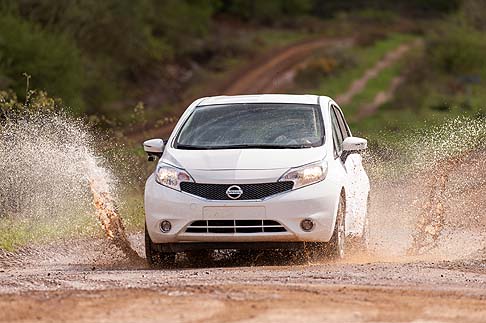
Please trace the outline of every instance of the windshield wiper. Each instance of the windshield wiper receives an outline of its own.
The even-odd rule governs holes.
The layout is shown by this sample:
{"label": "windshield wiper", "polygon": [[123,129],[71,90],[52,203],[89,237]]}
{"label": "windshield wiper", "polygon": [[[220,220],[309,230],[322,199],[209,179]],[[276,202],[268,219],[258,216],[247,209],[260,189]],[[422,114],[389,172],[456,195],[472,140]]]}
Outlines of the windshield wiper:
{"label": "windshield wiper", "polygon": [[207,146],[187,145],[177,144],[176,148],[181,149],[205,150],[229,149],[289,149],[310,148],[314,146],[311,144],[289,145],[260,144],[241,144],[231,145],[211,146]]}
{"label": "windshield wiper", "polygon": [[177,149],[197,150],[208,150],[213,148],[205,146],[192,145],[176,144],[175,147]]}

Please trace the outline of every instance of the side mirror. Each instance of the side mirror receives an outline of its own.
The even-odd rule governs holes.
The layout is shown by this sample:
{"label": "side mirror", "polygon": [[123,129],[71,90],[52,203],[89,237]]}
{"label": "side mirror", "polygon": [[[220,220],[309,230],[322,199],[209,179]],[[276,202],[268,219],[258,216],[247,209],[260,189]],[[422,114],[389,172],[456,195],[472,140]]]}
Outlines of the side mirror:
{"label": "side mirror", "polygon": [[156,157],[160,158],[162,155],[164,148],[164,141],[161,139],[152,139],[145,141],[143,144],[144,151],[147,153],[148,157],[148,161],[154,161]]}
{"label": "side mirror", "polygon": [[367,149],[367,140],[362,138],[356,137],[348,137],[344,139],[343,144],[343,151],[344,151],[349,153],[362,151]]}
{"label": "side mirror", "polygon": [[343,149],[343,153],[341,155],[341,159],[344,163],[350,154],[357,153],[367,149],[367,140],[362,138],[356,137],[348,137],[346,138],[345,138],[342,144]]}

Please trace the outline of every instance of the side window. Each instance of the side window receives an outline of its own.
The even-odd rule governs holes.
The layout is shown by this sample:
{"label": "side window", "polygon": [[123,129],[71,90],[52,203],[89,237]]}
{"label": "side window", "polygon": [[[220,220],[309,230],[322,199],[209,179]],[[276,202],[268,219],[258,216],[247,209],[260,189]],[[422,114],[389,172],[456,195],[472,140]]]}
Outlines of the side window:
{"label": "side window", "polygon": [[347,137],[351,136],[349,129],[349,128],[340,109],[335,106],[333,106],[333,110],[336,115],[341,133],[342,133],[343,139],[347,138]]}
{"label": "side window", "polygon": [[335,106],[333,106],[334,113],[336,114],[336,118],[338,119],[339,127],[340,130],[341,128],[341,132],[343,135],[343,139],[345,139],[351,136],[348,125],[344,119],[343,113]]}
{"label": "side window", "polygon": [[339,122],[334,110],[334,108],[332,108],[330,112],[332,125],[333,138],[335,155],[336,157],[341,155],[342,151],[342,147],[343,137],[342,133],[339,127]]}

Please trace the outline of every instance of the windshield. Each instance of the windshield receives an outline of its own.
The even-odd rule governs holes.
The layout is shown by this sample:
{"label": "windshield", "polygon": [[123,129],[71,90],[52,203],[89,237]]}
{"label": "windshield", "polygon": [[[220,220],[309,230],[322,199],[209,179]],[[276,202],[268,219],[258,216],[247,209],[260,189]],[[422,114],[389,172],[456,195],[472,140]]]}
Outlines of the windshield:
{"label": "windshield", "polygon": [[182,149],[226,149],[249,148],[306,148],[320,146],[324,143],[324,133],[319,105],[297,104],[270,104],[252,103],[250,104],[236,104],[214,105],[197,107],[182,127],[175,144],[175,148]]}

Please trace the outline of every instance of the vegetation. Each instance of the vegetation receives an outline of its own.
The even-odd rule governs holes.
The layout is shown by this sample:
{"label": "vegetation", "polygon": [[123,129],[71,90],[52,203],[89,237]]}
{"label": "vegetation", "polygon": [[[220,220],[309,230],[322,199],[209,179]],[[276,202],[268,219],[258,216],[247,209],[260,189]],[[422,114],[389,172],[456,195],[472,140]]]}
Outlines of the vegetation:
{"label": "vegetation", "polygon": [[[139,100],[152,101],[146,98],[153,91],[159,91],[157,107],[169,105],[180,98],[181,90],[200,81],[201,71],[216,71],[232,67],[242,57],[248,57],[269,43],[278,46],[297,39],[286,37],[286,30],[291,35],[300,35],[294,31],[320,30],[318,20],[331,18],[341,13],[366,9],[361,18],[372,21],[385,15],[381,9],[402,11],[412,14],[445,14],[457,7],[458,1],[429,0],[425,1],[396,1],[376,0],[372,2],[359,0],[348,1],[330,0],[284,0],[262,1],[230,0],[150,0],[128,1],[109,0],[103,1],[1,0],[0,8],[0,89],[11,89],[22,98],[24,91],[23,72],[32,75],[32,85],[62,99],[74,112],[113,116],[120,114],[120,110]],[[284,31],[279,34],[264,33],[270,29]],[[244,37],[249,33],[256,37]]]}
{"label": "vegetation", "polygon": [[[383,39],[378,39],[371,43],[364,46],[356,46],[333,52],[324,53],[324,55],[310,61],[309,64],[299,71],[296,77],[296,81],[304,88],[300,91],[315,93],[323,93],[335,98],[346,92],[354,81],[363,76],[366,71],[374,66],[382,60],[386,54],[404,44],[411,43],[416,40],[416,36],[406,34],[394,33]],[[381,91],[386,90],[389,86],[392,79],[402,73],[403,68],[403,64],[400,62],[382,70],[378,75],[369,80],[364,89],[358,93],[353,97],[351,102],[344,104],[342,107],[347,116],[352,120],[359,108],[366,104],[371,103],[376,95]]]}
{"label": "vegetation", "polygon": [[101,231],[97,226],[92,215],[84,214],[76,214],[76,216],[67,216],[63,219],[55,218],[0,218],[0,249],[8,251],[13,251],[17,248],[24,246],[33,242],[38,243],[48,243],[58,239],[67,239],[75,237],[100,235]]}
{"label": "vegetation", "polygon": [[398,90],[394,99],[380,108],[377,114],[361,122],[359,126],[361,132],[376,138],[380,130],[387,129],[399,134],[408,129],[422,127],[426,121],[430,125],[440,123],[456,116],[468,116],[478,119],[484,118],[486,114],[485,100],[486,96],[482,90],[486,76],[486,62],[485,58],[486,48],[486,35],[481,26],[485,25],[485,20],[481,20],[476,14],[472,14],[468,8],[478,6],[482,1],[467,1],[462,10],[446,19],[432,26],[424,36],[425,44],[424,49],[419,51],[412,56],[403,64],[406,77],[406,81]]}

